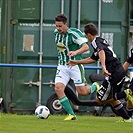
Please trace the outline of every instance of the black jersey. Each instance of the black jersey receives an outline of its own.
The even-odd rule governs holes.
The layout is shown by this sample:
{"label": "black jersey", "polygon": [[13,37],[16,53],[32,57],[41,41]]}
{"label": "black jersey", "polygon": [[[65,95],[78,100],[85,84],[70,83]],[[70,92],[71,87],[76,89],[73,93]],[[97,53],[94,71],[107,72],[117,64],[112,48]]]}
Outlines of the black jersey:
{"label": "black jersey", "polygon": [[[110,74],[111,72],[111,76],[109,76],[109,80],[111,87],[112,90],[110,92],[108,96],[105,94],[108,94],[108,88],[107,79],[104,80],[102,84],[103,87],[99,90],[102,91],[102,95],[102,98],[100,93],[97,93],[97,95],[98,99],[102,101],[102,99],[106,100],[104,98],[110,99],[111,97],[115,98],[115,93],[117,93],[121,91],[122,86],[124,77],[125,77],[125,72],[121,63],[117,57],[116,56],[116,55],[111,47],[107,42],[106,40],[102,38],[97,36],[92,42],[91,44],[94,50],[93,54],[92,54],[91,58],[95,60],[99,59],[98,52],[101,52],[99,51],[104,50],[105,54],[105,61],[106,69],[107,69]],[[105,90],[105,87],[107,91],[104,91],[102,90]]]}
{"label": "black jersey", "polygon": [[94,50],[94,51],[91,57],[93,60],[98,60],[99,59],[98,52],[102,50],[104,50],[106,58],[105,62],[106,66],[110,63],[113,62],[119,62],[119,61],[116,56],[116,55],[111,47],[107,42],[106,40],[102,38],[97,36],[92,42],[91,44]]}

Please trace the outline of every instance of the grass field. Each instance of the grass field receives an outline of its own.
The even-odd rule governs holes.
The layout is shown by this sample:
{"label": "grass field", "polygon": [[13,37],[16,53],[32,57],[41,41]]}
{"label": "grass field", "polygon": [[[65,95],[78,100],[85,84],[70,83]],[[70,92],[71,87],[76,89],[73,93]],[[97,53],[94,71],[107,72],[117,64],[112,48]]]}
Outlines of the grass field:
{"label": "grass field", "polygon": [[66,121],[62,120],[67,116],[63,115],[50,115],[48,119],[38,119],[34,116],[36,115],[25,115],[9,114],[5,114],[1,113],[0,116],[0,133],[133,133],[133,123],[129,123],[117,122],[120,118],[121,117],[103,117],[84,115],[78,115],[77,114],[78,120],[74,121]]}

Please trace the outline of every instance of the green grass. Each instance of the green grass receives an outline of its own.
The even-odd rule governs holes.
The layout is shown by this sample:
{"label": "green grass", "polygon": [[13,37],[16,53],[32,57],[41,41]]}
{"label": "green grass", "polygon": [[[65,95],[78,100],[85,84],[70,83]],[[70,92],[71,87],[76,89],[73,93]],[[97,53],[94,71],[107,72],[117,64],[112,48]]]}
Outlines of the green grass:
{"label": "green grass", "polygon": [[133,133],[133,123],[125,123],[115,122],[117,121],[121,118],[119,117],[101,117],[85,115],[77,115],[78,119],[79,120],[73,121],[66,121],[62,120],[67,116],[63,115],[50,115],[48,119],[38,119],[34,116],[36,115],[25,115],[9,114],[5,114],[1,113],[0,116],[0,133]]}

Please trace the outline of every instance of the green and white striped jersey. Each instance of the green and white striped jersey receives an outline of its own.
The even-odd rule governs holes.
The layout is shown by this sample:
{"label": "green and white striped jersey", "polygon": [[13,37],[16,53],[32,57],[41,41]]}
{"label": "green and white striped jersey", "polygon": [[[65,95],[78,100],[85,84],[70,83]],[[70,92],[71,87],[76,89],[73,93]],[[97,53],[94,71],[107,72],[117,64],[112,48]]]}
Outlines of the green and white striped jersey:
{"label": "green and white striped jersey", "polygon": [[80,60],[82,59],[82,55],[80,54],[77,55],[72,57],[70,57],[66,54],[70,51],[75,51],[79,49],[82,45],[82,44],[87,43],[87,39],[80,30],[79,30],[75,28],[68,28],[68,29],[66,33],[67,34],[62,35],[59,33],[57,29],[56,28],[54,32],[55,36],[55,42],[57,46],[58,54],[58,58],[60,66],[61,65],[67,65],[67,63],[70,59],[75,60]]}

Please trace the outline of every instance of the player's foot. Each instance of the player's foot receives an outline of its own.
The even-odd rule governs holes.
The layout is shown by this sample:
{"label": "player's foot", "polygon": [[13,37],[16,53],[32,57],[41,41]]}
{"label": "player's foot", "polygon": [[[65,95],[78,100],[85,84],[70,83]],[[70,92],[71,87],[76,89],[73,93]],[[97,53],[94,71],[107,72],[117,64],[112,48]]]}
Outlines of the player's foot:
{"label": "player's foot", "polygon": [[76,120],[77,119],[76,116],[72,115],[67,116],[64,120],[66,121],[69,120]]}
{"label": "player's foot", "polygon": [[100,88],[100,86],[98,82],[95,82],[91,85],[95,85],[97,89],[96,90],[97,92]]}
{"label": "player's foot", "polygon": [[133,122],[133,121],[130,117],[129,119],[121,119],[118,121],[116,122],[125,122],[129,123]]}
{"label": "player's foot", "polygon": [[130,101],[133,105],[133,101],[132,92],[130,89],[127,89],[125,90],[124,91],[126,95],[126,100]]}

